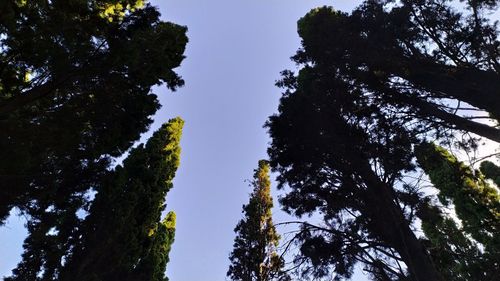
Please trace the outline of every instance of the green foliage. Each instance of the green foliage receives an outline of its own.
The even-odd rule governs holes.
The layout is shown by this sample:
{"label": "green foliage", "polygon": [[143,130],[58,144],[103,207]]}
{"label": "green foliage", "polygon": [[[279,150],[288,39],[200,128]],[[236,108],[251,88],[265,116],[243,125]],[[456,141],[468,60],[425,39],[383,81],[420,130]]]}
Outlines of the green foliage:
{"label": "green foliage", "polygon": [[[89,221],[83,222],[79,214],[89,211],[91,193],[97,191],[99,197],[119,200],[121,195],[111,191],[115,185],[124,186],[125,178],[132,176],[132,168],[111,171],[111,160],[126,152],[152,122],[151,117],[160,107],[157,97],[150,91],[154,85],[164,84],[173,91],[184,84],[183,80],[172,70],[180,65],[187,42],[186,28],[160,19],[157,9],[139,0],[89,0],[19,1],[0,1],[0,112],[0,149],[2,156],[0,160],[0,225],[14,206],[28,217],[29,235],[24,244],[23,260],[15,270],[13,278],[26,280],[53,279],[62,275],[62,259],[66,262],[80,240],[81,233]],[[141,146],[128,161],[140,162]],[[99,198],[91,208],[98,209]],[[140,185],[132,188],[140,189]]]}
{"label": "green foliage", "polygon": [[453,203],[458,217],[462,222],[464,229],[471,234],[473,238],[482,243],[487,245],[496,239],[494,234],[500,232],[500,196],[495,188],[488,185],[481,175],[476,175],[477,171],[475,171],[458,160],[446,150],[440,147],[430,144],[425,143],[417,147],[416,152],[417,158],[421,166],[428,174],[434,185],[439,191],[438,196],[442,204],[447,205]]}
{"label": "green foliage", "polygon": [[[453,204],[455,212],[462,225],[461,229],[450,219],[443,216],[436,208],[422,217],[424,232],[429,239],[436,259],[439,263],[443,263],[440,268],[444,271],[448,271],[446,275],[455,280],[494,280],[500,272],[500,262],[498,253],[500,249],[500,239],[497,235],[500,231],[500,195],[494,187],[489,186],[480,173],[472,169],[460,161],[443,148],[429,143],[424,143],[416,147],[417,161],[429,176],[433,184],[439,191],[438,197],[441,203],[447,206]],[[478,247],[464,235],[469,234],[473,239],[482,245],[483,251],[478,250]]]}
{"label": "green foliage", "polygon": [[234,248],[230,256],[231,264],[227,273],[227,276],[236,281],[252,281],[289,280],[288,276],[283,270],[283,260],[276,252],[280,237],[277,233],[272,220],[272,211],[273,203],[270,189],[269,168],[268,162],[260,159],[258,167],[255,171],[252,183],[254,190],[250,196],[249,203],[243,206],[243,211],[244,217],[237,225],[235,229],[236,236],[234,244]]}
{"label": "green foliage", "polygon": [[[123,163],[108,175],[98,190],[85,219],[73,235],[79,238],[66,241],[58,241],[61,237],[48,235],[40,232],[31,232],[25,247],[25,253],[22,261],[9,280],[128,280],[165,280],[164,273],[175,230],[175,213],[169,213],[164,220],[160,222],[161,214],[165,207],[165,196],[172,187],[172,181],[180,161],[180,140],[183,122],[180,118],[175,118],[164,124],[145,144],[133,149]],[[37,252],[36,248],[31,247],[30,238],[55,248],[60,247],[61,242],[70,243],[66,252],[58,252],[54,255],[48,255],[47,250]],[[44,237],[34,237],[40,233]]]}
{"label": "green foliage", "polygon": [[[4,220],[11,208],[16,207],[31,216],[36,216],[52,205],[61,213],[63,208],[58,206],[83,194],[106,174],[111,157],[117,157],[127,151],[152,122],[151,117],[160,106],[156,96],[150,92],[153,85],[164,84],[172,90],[183,85],[183,80],[172,70],[180,65],[187,40],[185,27],[161,21],[159,12],[148,4],[138,8],[141,1],[123,0],[75,1],[15,1],[9,0],[0,2],[0,121],[0,150],[2,154],[0,161],[0,177],[2,184],[0,191],[0,221]],[[121,4],[120,20],[110,21],[102,16],[102,7]]]}
{"label": "green foliage", "polygon": [[454,220],[444,215],[440,209],[429,202],[425,202],[419,208],[418,215],[422,223],[422,229],[426,238],[425,242],[429,251],[436,266],[446,280],[476,280],[479,278],[484,278],[481,280],[489,280],[493,277],[491,273],[494,269],[487,259],[481,252],[477,244],[470,240],[467,235],[457,224]]}
{"label": "green foliage", "polygon": [[149,234],[151,241],[152,239],[150,249],[144,257],[143,256],[134,271],[132,280],[168,281],[168,279],[165,275],[165,270],[166,266],[169,261],[169,253],[175,237],[175,230],[176,216],[174,212],[169,212],[163,220],[164,221],[157,223],[156,229],[151,229]]}
{"label": "green foliage", "polygon": [[480,171],[484,174],[486,178],[492,179],[495,184],[499,187],[500,187],[500,167],[489,161],[483,161],[480,165]]}

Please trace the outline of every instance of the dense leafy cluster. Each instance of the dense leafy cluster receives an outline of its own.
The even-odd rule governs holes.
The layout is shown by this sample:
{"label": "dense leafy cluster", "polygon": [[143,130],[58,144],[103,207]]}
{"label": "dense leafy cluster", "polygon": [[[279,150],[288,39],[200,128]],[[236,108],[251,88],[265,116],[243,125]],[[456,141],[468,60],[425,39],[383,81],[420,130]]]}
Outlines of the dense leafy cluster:
{"label": "dense leafy cluster", "polygon": [[78,227],[74,226],[69,233],[58,230],[54,232],[46,231],[47,225],[43,220],[32,229],[24,245],[25,249],[22,261],[14,271],[14,275],[6,280],[125,280],[164,280],[165,265],[168,261],[168,255],[174,237],[175,223],[175,213],[170,213],[161,221],[161,214],[165,207],[165,196],[172,186],[172,181],[180,161],[180,149],[179,145],[183,122],[179,117],[171,120],[156,132],[152,136],[145,146],[141,145],[132,150],[122,166],[118,166],[101,184],[86,217]]}
{"label": "dense leafy cluster", "polygon": [[[28,218],[27,226],[29,234],[24,243],[23,259],[8,280],[76,280],[75,273],[85,269],[85,274],[77,274],[79,280],[111,280],[120,276],[130,276],[130,268],[136,268],[136,274],[155,275],[154,280],[163,280],[164,265],[168,259],[168,250],[173,239],[173,215],[169,215],[167,221],[160,223],[160,216],[164,198],[178,163],[178,139],[182,122],[176,119],[164,127],[147,144],[131,151],[124,165],[113,170],[111,165],[114,158],[123,155],[149,126],[152,122],[151,117],[160,107],[157,97],[150,92],[154,85],[164,84],[173,91],[184,84],[183,80],[172,70],[180,65],[187,41],[185,27],[161,20],[157,9],[141,0],[85,0],[25,1],[9,0],[0,2],[0,130],[3,134],[0,138],[0,224],[3,224],[10,211],[15,207]],[[76,267],[76,255],[83,262]],[[98,266],[88,260],[104,262]]]}
{"label": "dense leafy cluster", "polygon": [[[462,230],[442,213],[446,207],[455,207],[464,225],[475,226],[473,222],[481,219],[493,224],[492,214],[481,211],[484,201],[477,201],[493,191],[483,180],[469,178],[466,183],[448,182],[448,193],[442,191],[440,197],[458,194],[447,206],[433,205],[415,182],[409,182],[406,176],[414,174],[419,165],[430,174],[430,168],[414,161],[416,147],[431,138],[453,144],[457,131],[472,133],[500,143],[500,132],[496,127],[477,122],[466,111],[486,111],[492,120],[500,116],[498,110],[499,57],[496,27],[482,15],[497,4],[493,1],[468,1],[463,11],[456,10],[450,1],[383,1],[369,0],[349,14],[326,7],[314,9],[298,21],[298,32],[302,40],[302,47],[292,59],[301,67],[299,72],[284,71],[279,86],[285,89],[277,114],[270,117],[267,125],[272,141],[269,150],[271,165],[279,174],[280,187],[290,187],[281,202],[285,210],[298,216],[311,215],[322,218],[322,223],[305,223],[297,240],[301,250],[296,260],[305,276],[320,277],[332,274],[336,279],[351,278],[355,264],[362,263],[374,280],[444,280],[448,278],[463,280],[491,278],[497,269],[497,250],[481,252],[475,243],[490,243],[493,229],[471,233],[473,240],[463,234],[453,234]],[[425,213],[427,218],[423,223],[428,242],[417,238],[414,231],[417,217]],[[453,186],[478,185],[478,198],[470,199]],[[457,168],[454,173],[457,177],[470,178],[472,170]],[[444,166],[433,169],[433,173],[450,173]],[[429,251],[434,246],[458,251]],[[498,204],[498,197],[492,196],[487,204]],[[461,251],[469,254],[468,260],[457,257]],[[483,267],[474,258],[490,263]]]}
{"label": "dense leafy cluster", "polygon": [[254,174],[254,178],[252,182],[253,190],[250,196],[249,203],[243,206],[243,211],[244,217],[237,225],[235,229],[236,235],[234,243],[234,248],[230,256],[231,264],[227,273],[231,280],[240,281],[269,281],[274,280],[285,281],[289,280],[289,276],[283,270],[283,258],[277,254],[276,249],[280,238],[276,231],[275,227],[272,220],[272,210],[273,204],[270,192],[269,164],[265,160],[261,160]]}
{"label": "dense leafy cluster", "polygon": [[492,179],[495,184],[499,187],[500,187],[500,167],[489,161],[483,161],[481,164],[480,168],[481,172],[485,175],[486,178]]}

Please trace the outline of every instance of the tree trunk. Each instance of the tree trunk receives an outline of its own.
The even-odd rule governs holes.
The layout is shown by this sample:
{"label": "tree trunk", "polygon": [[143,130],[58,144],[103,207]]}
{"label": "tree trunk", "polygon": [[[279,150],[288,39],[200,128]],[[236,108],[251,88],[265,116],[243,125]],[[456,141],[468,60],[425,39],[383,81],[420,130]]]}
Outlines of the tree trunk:
{"label": "tree trunk", "polygon": [[372,231],[378,235],[396,250],[400,255],[407,266],[412,280],[419,281],[440,281],[444,280],[440,276],[429,255],[421,243],[410,228],[409,223],[405,218],[401,209],[395,202],[395,195],[391,187],[381,181],[374,173],[367,163],[361,176],[367,187],[365,200],[372,222],[370,225]]}
{"label": "tree trunk", "polygon": [[488,71],[472,68],[450,66],[429,61],[421,60],[407,60],[403,63],[404,67],[398,67],[393,69],[396,74],[416,85],[435,93],[441,94],[442,96],[463,101],[473,106],[488,112],[499,121],[500,115],[500,78],[498,74],[492,71]]}

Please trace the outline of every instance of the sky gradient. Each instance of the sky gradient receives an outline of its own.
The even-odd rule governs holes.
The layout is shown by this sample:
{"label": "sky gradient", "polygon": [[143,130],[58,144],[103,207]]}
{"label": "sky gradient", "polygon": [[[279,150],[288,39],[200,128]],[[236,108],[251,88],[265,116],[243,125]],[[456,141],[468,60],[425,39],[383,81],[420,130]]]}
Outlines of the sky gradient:
{"label": "sky gradient", "polygon": [[[350,10],[360,1],[261,0],[189,1],[171,1],[157,0],[164,18],[188,26],[189,41],[186,53],[187,57],[179,70],[187,85],[174,94],[166,93],[165,88],[156,90],[165,106],[157,115],[155,127],[171,117],[179,115],[186,121],[182,143],[182,162],[174,186],[167,199],[168,209],[176,210],[178,219],[176,237],[167,271],[169,278],[174,281],[217,280],[227,280],[225,276],[228,266],[228,256],[232,248],[235,224],[242,218],[241,209],[251,191],[245,180],[250,179],[259,159],[266,158],[266,150],[269,139],[263,125],[268,116],[277,110],[280,91],[274,84],[283,68],[297,69],[289,59],[301,44],[296,31],[296,21],[312,8],[324,5],[331,5],[342,10]],[[275,223],[288,219],[275,208]]]}
{"label": "sky gradient", "polygon": [[[325,5],[331,5],[340,10],[349,11],[361,1],[340,0],[336,1],[284,0],[158,0],[151,2],[160,8],[163,18],[188,27],[189,42],[187,47],[185,60],[177,71],[185,78],[186,86],[171,94],[165,87],[154,88],[154,92],[159,96],[163,107],[156,114],[150,132],[141,138],[144,142],[155,129],[172,117],[179,116],[186,120],[182,142],[181,165],[174,182],[174,187],[167,197],[167,211],[174,210],[177,214],[176,238],[170,257],[167,274],[171,281],[218,281],[227,280],[226,273],[229,263],[228,256],[231,250],[235,234],[233,230],[241,215],[242,205],[246,203],[251,189],[245,180],[250,179],[259,159],[267,158],[266,149],[269,139],[263,125],[269,115],[276,111],[281,91],[274,86],[281,70],[288,69],[296,70],[296,66],[289,59],[301,44],[296,31],[296,21],[312,8]],[[19,260],[26,231],[22,228],[23,218],[12,216],[6,225],[0,229],[0,238],[2,250],[0,257],[0,276],[7,276]],[[288,219],[276,206],[274,222],[280,222]],[[362,275],[353,280],[366,280]]]}

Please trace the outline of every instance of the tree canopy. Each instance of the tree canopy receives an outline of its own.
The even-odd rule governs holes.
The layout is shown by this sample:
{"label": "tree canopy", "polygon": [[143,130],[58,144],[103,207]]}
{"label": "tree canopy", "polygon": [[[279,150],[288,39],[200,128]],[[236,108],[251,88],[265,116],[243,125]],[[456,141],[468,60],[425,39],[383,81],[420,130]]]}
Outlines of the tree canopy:
{"label": "tree canopy", "polygon": [[165,196],[172,187],[172,182],[180,160],[180,140],[183,123],[182,119],[176,118],[163,125],[145,144],[133,149],[123,163],[110,173],[98,191],[83,222],[78,225],[71,225],[72,229],[62,229],[46,232],[47,222],[42,220],[34,226],[24,244],[25,251],[22,260],[14,271],[14,275],[6,280],[86,280],[165,280],[164,274],[170,248],[173,242],[175,226],[175,214],[171,212],[161,221],[161,216],[165,206]]}
{"label": "tree canopy", "polygon": [[499,58],[496,26],[488,21],[479,10],[487,8],[483,5],[474,9],[472,13],[461,12],[451,6],[449,1],[420,0],[418,1],[366,1],[350,14],[339,12],[327,7],[315,9],[302,18],[298,25],[298,32],[302,39],[302,47],[294,57],[295,61],[302,64],[311,63],[324,71],[324,75],[331,77],[336,74],[341,75],[362,90],[362,96],[370,99],[370,103],[389,111],[397,111],[401,117],[409,120],[418,120],[418,125],[422,129],[436,129],[441,134],[450,129],[470,132],[500,142],[500,132],[494,127],[476,121],[474,116],[467,112],[481,110],[488,112],[493,120],[498,117],[498,64]]}
{"label": "tree canopy", "polygon": [[269,164],[264,160],[260,160],[254,174],[252,185],[254,189],[250,195],[249,203],[243,206],[243,210],[244,218],[239,221],[235,229],[236,237],[234,243],[234,248],[229,258],[231,262],[227,275],[231,280],[238,281],[269,281],[274,280],[287,281],[289,277],[283,269],[283,259],[276,251],[280,238],[276,231],[272,218],[272,211],[273,203],[271,193],[271,184],[269,176]]}
{"label": "tree canopy", "polygon": [[127,151],[152,122],[151,117],[160,106],[156,96],[151,93],[151,87],[158,84],[166,84],[171,90],[183,85],[183,80],[172,70],[181,64],[187,39],[186,28],[172,23],[161,21],[157,9],[140,1],[126,0],[72,1],[9,1],[1,2],[0,29],[0,127],[2,134],[0,145],[2,156],[0,163],[0,221],[4,220],[14,206],[33,217],[40,207],[46,208],[53,205],[56,209],[67,208],[59,206],[69,201],[82,201],[81,195],[98,182],[106,172],[112,157],[117,157]]}
{"label": "tree canopy", "polygon": [[[134,149],[126,161],[135,163],[112,169],[114,159],[125,154],[152,123],[152,116],[160,107],[157,96],[150,91],[154,85],[164,85],[173,91],[185,83],[174,70],[180,65],[187,42],[186,27],[161,20],[158,9],[141,0],[53,1],[24,1],[10,0],[0,2],[0,129],[2,133],[0,140],[0,224],[3,224],[11,209],[16,208],[27,217],[28,236],[25,241],[23,258],[13,273],[12,280],[55,280],[70,278],[71,255],[84,251],[76,246],[86,240],[85,252],[91,244],[104,241],[91,235],[104,235],[124,237],[125,223],[129,225],[131,244],[139,243],[117,257],[117,270],[139,256],[152,265],[140,265],[146,271],[156,270],[155,280],[162,280],[156,267],[167,262],[165,251],[173,240],[173,214],[163,223],[159,222],[162,202],[158,201],[166,192],[162,182],[153,184],[154,179],[159,179],[174,171],[162,164],[157,167],[149,167],[154,163],[161,163],[162,148],[155,152],[151,146],[167,140],[155,136],[148,146]],[[106,233],[101,219],[106,211],[110,218],[114,216],[115,232]],[[152,201],[148,209],[138,210],[143,203],[128,204],[142,197]],[[148,256],[140,249],[151,249],[148,243],[160,249]],[[149,239],[142,234],[148,227],[153,229]],[[123,210],[120,215],[106,208],[116,202],[114,211]],[[177,120],[163,129],[171,128],[182,121]],[[136,224],[125,220],[128,213],[130,220],[140,219]],[[101,227],[100,234],[89,229]],[[136,185],[123,182],[134,179]],[[113,249],[118,249],[118,239]]]}
{"label": "tree canopy", "polygon": [[[499,79],[496,66],[498,61],[496,27],[484,17],[482,12],[495,6],[493,2],[468,1],[463,12],[453,8],[450,1],[364,1],[362,5],[349,14],[326,7],[314,9],[298,21],[298,31],[303,45],[292,59],[301,67],[298,73],[284,71],[278,85],[284,89],[277,115],[272,115],[266,125],[272,140],[269,150],[271,166],[280,174],[278,180],[282,188],[289,187],[288,192],[280,201],[287,212],[300,216],[313,215],[322,218],[322,224],[305,223],[298,241],[302,251],[296,261],[305,265],[302,272],[307,276],[319,277],[332,274],[339,279],[352,277],[355,263],[361,262],[375,280],[443,280],[446,275],[427,248],[428,244],[415,235],[417,212],[427,200],[417,183],[409,181],[407,177],[417,172],[420,164],[415,162],[415,146],[431,139],[454,144],[458,132],[472,133],[500,143],[500,135],[497,127],[474,121],[476,116],[466,115],[465,110],[486,111],[492,122],[496,122],[499,98],[495,93]],[[434,223],[442,224],[435,231],[452,231],[455,226],[446,224],[451,221],[441,219],[442,206],[433,206]],[[463,247],[475,246],[465,240]],[[459,170],[463,177],[467,176],[467,170]],[[454,201],[458,213],[462,206]]]}

